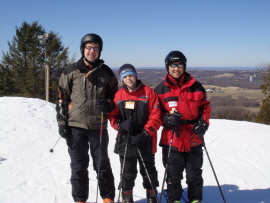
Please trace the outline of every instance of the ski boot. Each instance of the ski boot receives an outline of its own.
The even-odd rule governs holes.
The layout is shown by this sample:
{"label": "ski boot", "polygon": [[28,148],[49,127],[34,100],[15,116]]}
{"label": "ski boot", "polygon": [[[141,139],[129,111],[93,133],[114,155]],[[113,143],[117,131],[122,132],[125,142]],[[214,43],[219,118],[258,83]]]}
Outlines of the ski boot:
{"label": "ski boot", "polygon": [[181,201],[179,200],[168,200],[167,203],[181,203]]}
{"label": "ski boot", "polygon": [[146,189],[146,191],[147,203],[157,203],[157,199],[156,194],[157,196],[157,191],[155,188],[154,190],[150,189]]}
{"label": "ski boot", "polygon": [[130,191],[122,191],[122,203],[134,203],[133,198],[133,194],[132,190],[128,190]]}
{"label": "ski boot", "polygon": [[110,198],[105,198],[104,200],[103,198],[103,203],[114,203],[114,200]]}

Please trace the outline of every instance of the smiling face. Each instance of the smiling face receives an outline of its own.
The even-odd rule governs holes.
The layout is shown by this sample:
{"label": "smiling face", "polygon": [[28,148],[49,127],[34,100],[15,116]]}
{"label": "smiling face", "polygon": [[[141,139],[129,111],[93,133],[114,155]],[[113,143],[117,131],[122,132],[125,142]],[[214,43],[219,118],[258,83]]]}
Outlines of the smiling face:
{"label": "smiling face", "polygon": [[96,60],[99,56],[99,44],[92,42],[88,42],[85,44],[84,51],[84,56],[88,61],[92,62]]}
{"label": "smiling face", "polygon": [[168,70],[169,74],[174,78],[177,79],[181,77],[184,74],[185,70],[185,66],[184,64],[179,62],[175,62],[175,63],[170,64]]}
{"label": "smiling face", "polygon": [[136,83],[137,79],[135,75],[131,74],[129,74],[123,77],[123,83],[127,86],[129,90],[134,90],[136,87]]}

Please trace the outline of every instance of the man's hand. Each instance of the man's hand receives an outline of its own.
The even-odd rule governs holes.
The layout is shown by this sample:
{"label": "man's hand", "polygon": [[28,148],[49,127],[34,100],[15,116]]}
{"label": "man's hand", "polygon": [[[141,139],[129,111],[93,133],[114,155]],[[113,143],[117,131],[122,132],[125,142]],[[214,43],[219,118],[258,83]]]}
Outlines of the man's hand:
{"label": "man's hand", "polygon": [[59,134],[60,134],[62,138],[66,139],[71,137],[71,131],[69,126],[63,125],[64,126],[59,126]]}
{"label": "man's hand", "polygon": [[109,113],[111,110],[112,112],[113,107],[111,103],[104,97],[103,97],[99,99],[98,99],[96,103],[97,108],[101,114],[102,113],[106,114]]}
{"label": "man's hand", "polygon": [[67,146],[71,148],[72,146],[72,136],[70,127],[65,125],[61,125],[63,126],[59,126],[59,132],[60,136],[66,140]]}
{"label": "man's hand", "polygon": [[182,114],[179,114],[181,113],[175,111],[173,114],[169,114],[165,115],[163,121],[165,126],[170,127],[168,126],[178,127],[181,123],[180,118],[181,120]]}
{"label": "man's hand", "polygon": [[194,124],[193,128],[193,132],[199,136],[202,137],[206,132],[208,128],[208,124],[203,120],[202,120],[198,121],[198,122]]}

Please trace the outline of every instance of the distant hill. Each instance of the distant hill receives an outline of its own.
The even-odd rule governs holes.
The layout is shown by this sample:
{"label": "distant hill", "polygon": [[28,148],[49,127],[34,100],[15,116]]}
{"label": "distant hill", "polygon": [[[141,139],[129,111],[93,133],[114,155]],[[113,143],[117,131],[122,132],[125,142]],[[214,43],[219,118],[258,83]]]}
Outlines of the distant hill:
{"label": "distant hill", "polygon": [[[233,86],[242,88],[255,89],[260,89],[260,85],[262,84],[260,70],[248,70],[247,68],[244,70],[228,70],[223,70],[217,68],[212,70],[194,69],[187,67],[187,72],[194,76],[196,80],[200,82],[204,85],[211,85],[224,87],[229,86]],[[167,74],[167,70],[164,68],[137,68],[138,76],[143,82],[145,84],[153,88],[159,83],[163,80],[164,76]],[[119,78],[119,74],[118,69],[113,69],[114,72],[117,78]],[[120,82],[119,86],[123,85]]]}
{"label": "distant hill", "polygon": [[[256,70],[259,68],[255,67],[187,67],[188,70],[214,70],[218,71],[235,70]],[[136,67],[136,69],[165,69],[165,67]],[[115,70],[119,70],[119,67],[114,67],[111,69]]]}

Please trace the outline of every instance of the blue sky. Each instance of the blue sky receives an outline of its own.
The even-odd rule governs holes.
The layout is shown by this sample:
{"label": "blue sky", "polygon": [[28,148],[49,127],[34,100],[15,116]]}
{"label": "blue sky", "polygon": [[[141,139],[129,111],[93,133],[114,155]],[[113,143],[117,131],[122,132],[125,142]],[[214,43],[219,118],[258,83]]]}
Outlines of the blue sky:
{"label": "blue sky", "polygon": [[7,42],[12,41],[16,26],[20,27],[23,21],[30,23],[37,21],[45,28],[46,32],[54,31],[61,36],[64,46],[69,47],[71,56],[76,53],[78,59],[80,55],[79,48],[81,38],[88,33],[98,33],[104,40],[104,49],[101,56],[110,67],[119,67],[125,63],[130,63],[137,67],[163,67],[166,55],[173,50],[180,50],[187,56],[187,67],[258,67],[262,64],[270,63],[270,0],[142,0],[49,0],[45,1],[35,0],[0,0],[0,50],[2,59],[2,52],[8,52]]}

